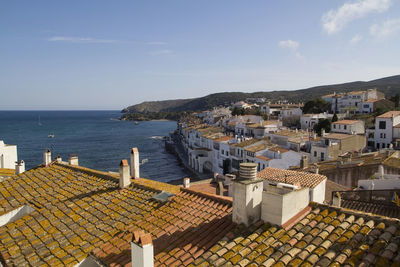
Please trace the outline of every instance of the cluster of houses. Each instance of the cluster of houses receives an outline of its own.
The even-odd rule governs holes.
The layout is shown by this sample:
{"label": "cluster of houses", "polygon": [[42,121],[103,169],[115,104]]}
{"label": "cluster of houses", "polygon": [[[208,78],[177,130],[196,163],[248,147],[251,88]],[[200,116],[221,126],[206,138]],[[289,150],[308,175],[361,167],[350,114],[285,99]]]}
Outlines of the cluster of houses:
{"label": "cluster of houses", "polygon": [[[261,116],[254,115],[232,116],[227,107],[204,112],[198,116],[203,119],[203,123],[184,121],[178,122],[178,133],[188,159],[189,166],[200,173],[209,172],[228,173],[238,171],[240,163],[245,162],[257,163],[257,171],[270,167],[289,169],[309,163],[333,160],[348,152],[356,152],[360,153],[380,149],[400,149],[400,111],[390,111],[375,118],[375,128],[366,130],[364,121],[345,119],[350,114],[350,110],[344,107],[356,107],[361,109],[352,109],[351,113],[369,113],[373,111],[373,105],[370,110],[363,107],[369,103],[373,103],[373,99],[378,100],[383,98],[383,94],[374,89],[369,90],[324,96],[324,98],[332,104],[332,110],[341,113],[335,113],[339,121],[331,122],[331,132],[325,133],[323,129],[320,137],[313,132],[314,125],[322,119],[332,119],[334,113],[302,114],[302,104],[281,103],[277,104],[264,104],[261,108],[262,113],[270,115],[277,120],[266,120]],[[299,121],[299,128],[287,127],[283,120],[292,118]]]}

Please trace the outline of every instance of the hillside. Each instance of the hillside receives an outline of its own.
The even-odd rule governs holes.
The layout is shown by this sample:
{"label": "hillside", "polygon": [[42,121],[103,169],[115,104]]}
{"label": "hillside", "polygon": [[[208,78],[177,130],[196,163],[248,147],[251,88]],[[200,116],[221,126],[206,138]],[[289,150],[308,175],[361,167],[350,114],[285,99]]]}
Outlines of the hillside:
{"label": "hillside", "polygon": [[285,99],[291,102],[304,102],[311,99],[335,92],[345,92],[375,88],[384,93],[387,98],[393,96],[397,93],[400,93],[400,75],[388,77],[365,82],[361,81],[339,84],[318,86],[304,89],[289,91],[281,91],[259,92],[252,93],[230,92],[226,92],[213,94],[202,97],[190,99],[185,99],[158,101],[148,101],[125,108],[122,112],[127,113],[141,113],[141,114],[150,112],[154,113],[161,112],[172,112],[195,111],[205,110],[220,105],[226,106],[230,104],[247,98],[264,97],[271,101],[283,100]]}

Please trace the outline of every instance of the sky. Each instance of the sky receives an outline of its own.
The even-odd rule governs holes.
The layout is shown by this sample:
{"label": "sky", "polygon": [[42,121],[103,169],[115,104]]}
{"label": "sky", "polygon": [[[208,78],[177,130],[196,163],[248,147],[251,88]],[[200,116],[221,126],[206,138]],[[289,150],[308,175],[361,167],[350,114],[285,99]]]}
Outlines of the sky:
{"label": "sky", "polygon": [[0,6],[0,110],[75,109],[119,109],[145,101],[201,97],[211,93],[234,91],[246,92],[301,89],[319,85],[331,84],[361,80],[366,81],[388,76],[400,74],[400,0],[281,0],[277,1],[199,0],[157,0],[117,1],[88,0],[68,1],[23,0],[17,1],[1,1]]}

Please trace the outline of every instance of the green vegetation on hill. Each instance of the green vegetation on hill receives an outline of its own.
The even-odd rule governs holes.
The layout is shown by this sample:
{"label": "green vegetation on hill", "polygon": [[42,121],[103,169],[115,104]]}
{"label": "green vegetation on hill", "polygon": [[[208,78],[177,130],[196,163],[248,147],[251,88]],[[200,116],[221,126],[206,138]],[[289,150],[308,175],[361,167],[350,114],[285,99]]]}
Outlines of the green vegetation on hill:
{"label": "green vegetation on hill", "polygon": [[[265,98],[273,102],[281,100],[287,100],[290,102],[305,102],[309,100],[319,98],[324,95],[334,93],[347,92],[375,88],[379,91],[385,94],[386,98],[393,98],[400,90],[400,75],[365,82],[360,81],[340,84],[319,86],[305,89],[290,91],[282,91],[260,92],[251,93],[233,92],[226,92],[213,94],[202,97],[190,99],[185,99],[158,101],[147,101],[136,105],[130,106],[121,111],[126,114],[122,118],[129,119],[133,119],[137,117],[144,119],[150,119],[150,117],[158,117],[155,119],[160,119],[167,116],[172,117],[179,117],[180,112],[189,112],[206,110],[218,106],[228,106],[232,103],[250,98]],[[163,114],[173,112],[169,115]],[[137,114],[135,115],[127,115],[129,114]]]}

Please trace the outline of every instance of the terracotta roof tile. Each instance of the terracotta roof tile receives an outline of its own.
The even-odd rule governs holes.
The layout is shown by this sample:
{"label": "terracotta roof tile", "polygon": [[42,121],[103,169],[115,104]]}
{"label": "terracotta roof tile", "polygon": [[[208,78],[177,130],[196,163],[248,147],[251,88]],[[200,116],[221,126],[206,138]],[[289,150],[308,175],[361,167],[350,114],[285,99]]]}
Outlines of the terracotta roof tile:
{"label": "terracotta roof tile", "polygon": [[396,116],[394,117],[400,116],[400,111],[391,111],[387,112],[377,117],[378,118],[391,118],[392,116]]}
{"label": "terracotta roof tile", "polygon": [[[18,219],[0,227],[0,252],[7,265],[38,265],[42,264],[55,265],[73,265],[83,260],[96,246],[107,241],[134,221],[153,209],[158,205],[151,200],[152,195],[160,191],[134,182],[126,189],[118,190],[118,179],[111,175],[82,167],[72,168],[61,165],[52,164],[48,167],[40,167],[29,170],[9,180],[0,181],[0,213],[6,213],[23,205],[29,205],[35,210]],[[98,250],[99,254],[105,255],[110,251],[117,249],[114,245],[105,247],[106,251]]]}
{"label": "terracotta roof tile", "polygon": [[220,138],[213,140],[216,142],[225,142],[233,139],[233,137],[229,136],[221,136],[223,137],[218,137]]}
{"label": "terracotta roof tile", "polygon": [[[172,197],[161,207],[155,210],[142,219],[145,223],[136,222],[137,227],[153,235],[153,239],[155,254],[155,264],[158,265],[164,264],[168,265],[175,264],[191,263],[224,236],[228,232],[232,229],[233,225],[229,215],[231,211],[225,207],[232,206],[231,201],[227,198],[201,193],[186,189],[181,189],[181,192]],[[116,236],[100,248],[107,247],[109,243],[125,243],[130,241],[127,237],[131,232],[131,230],[126,230],[123,236]],[[109,259],[97,250],[92,253],[102,262],[109,265],[115,263],[120,263],[118,259]],[[164,230],[166,233],[162,236],[156,238],[154,233],[157,229]],[[173,224],[169,224],[171,217],[178,219]],[[113,251],[118,254],[124,251]],[[216,213],[217,209],[222,212]]]}
{"label": "terracotta roof tile", "polygon": [[344,124],[349,125],[361,122],[360,120],[341,120],[339,121],[333,122],[333,124]]}
{"label": "terracotta roof tile", "polygon": [[326,176],[321,175],[312,173],[295,171],[294,171],[268,167],[261,171],[256,175],[260,178],[271,181],[285,183],[294,184],[299,183],[303,187],[315,188],[320,183],[327,179]]}
{"label": "terracotta roof tile", "polygon": [[257,155],[256,158],[266,161],[270,161],[272,159],[267,157],[266,156],[258,155]]}

